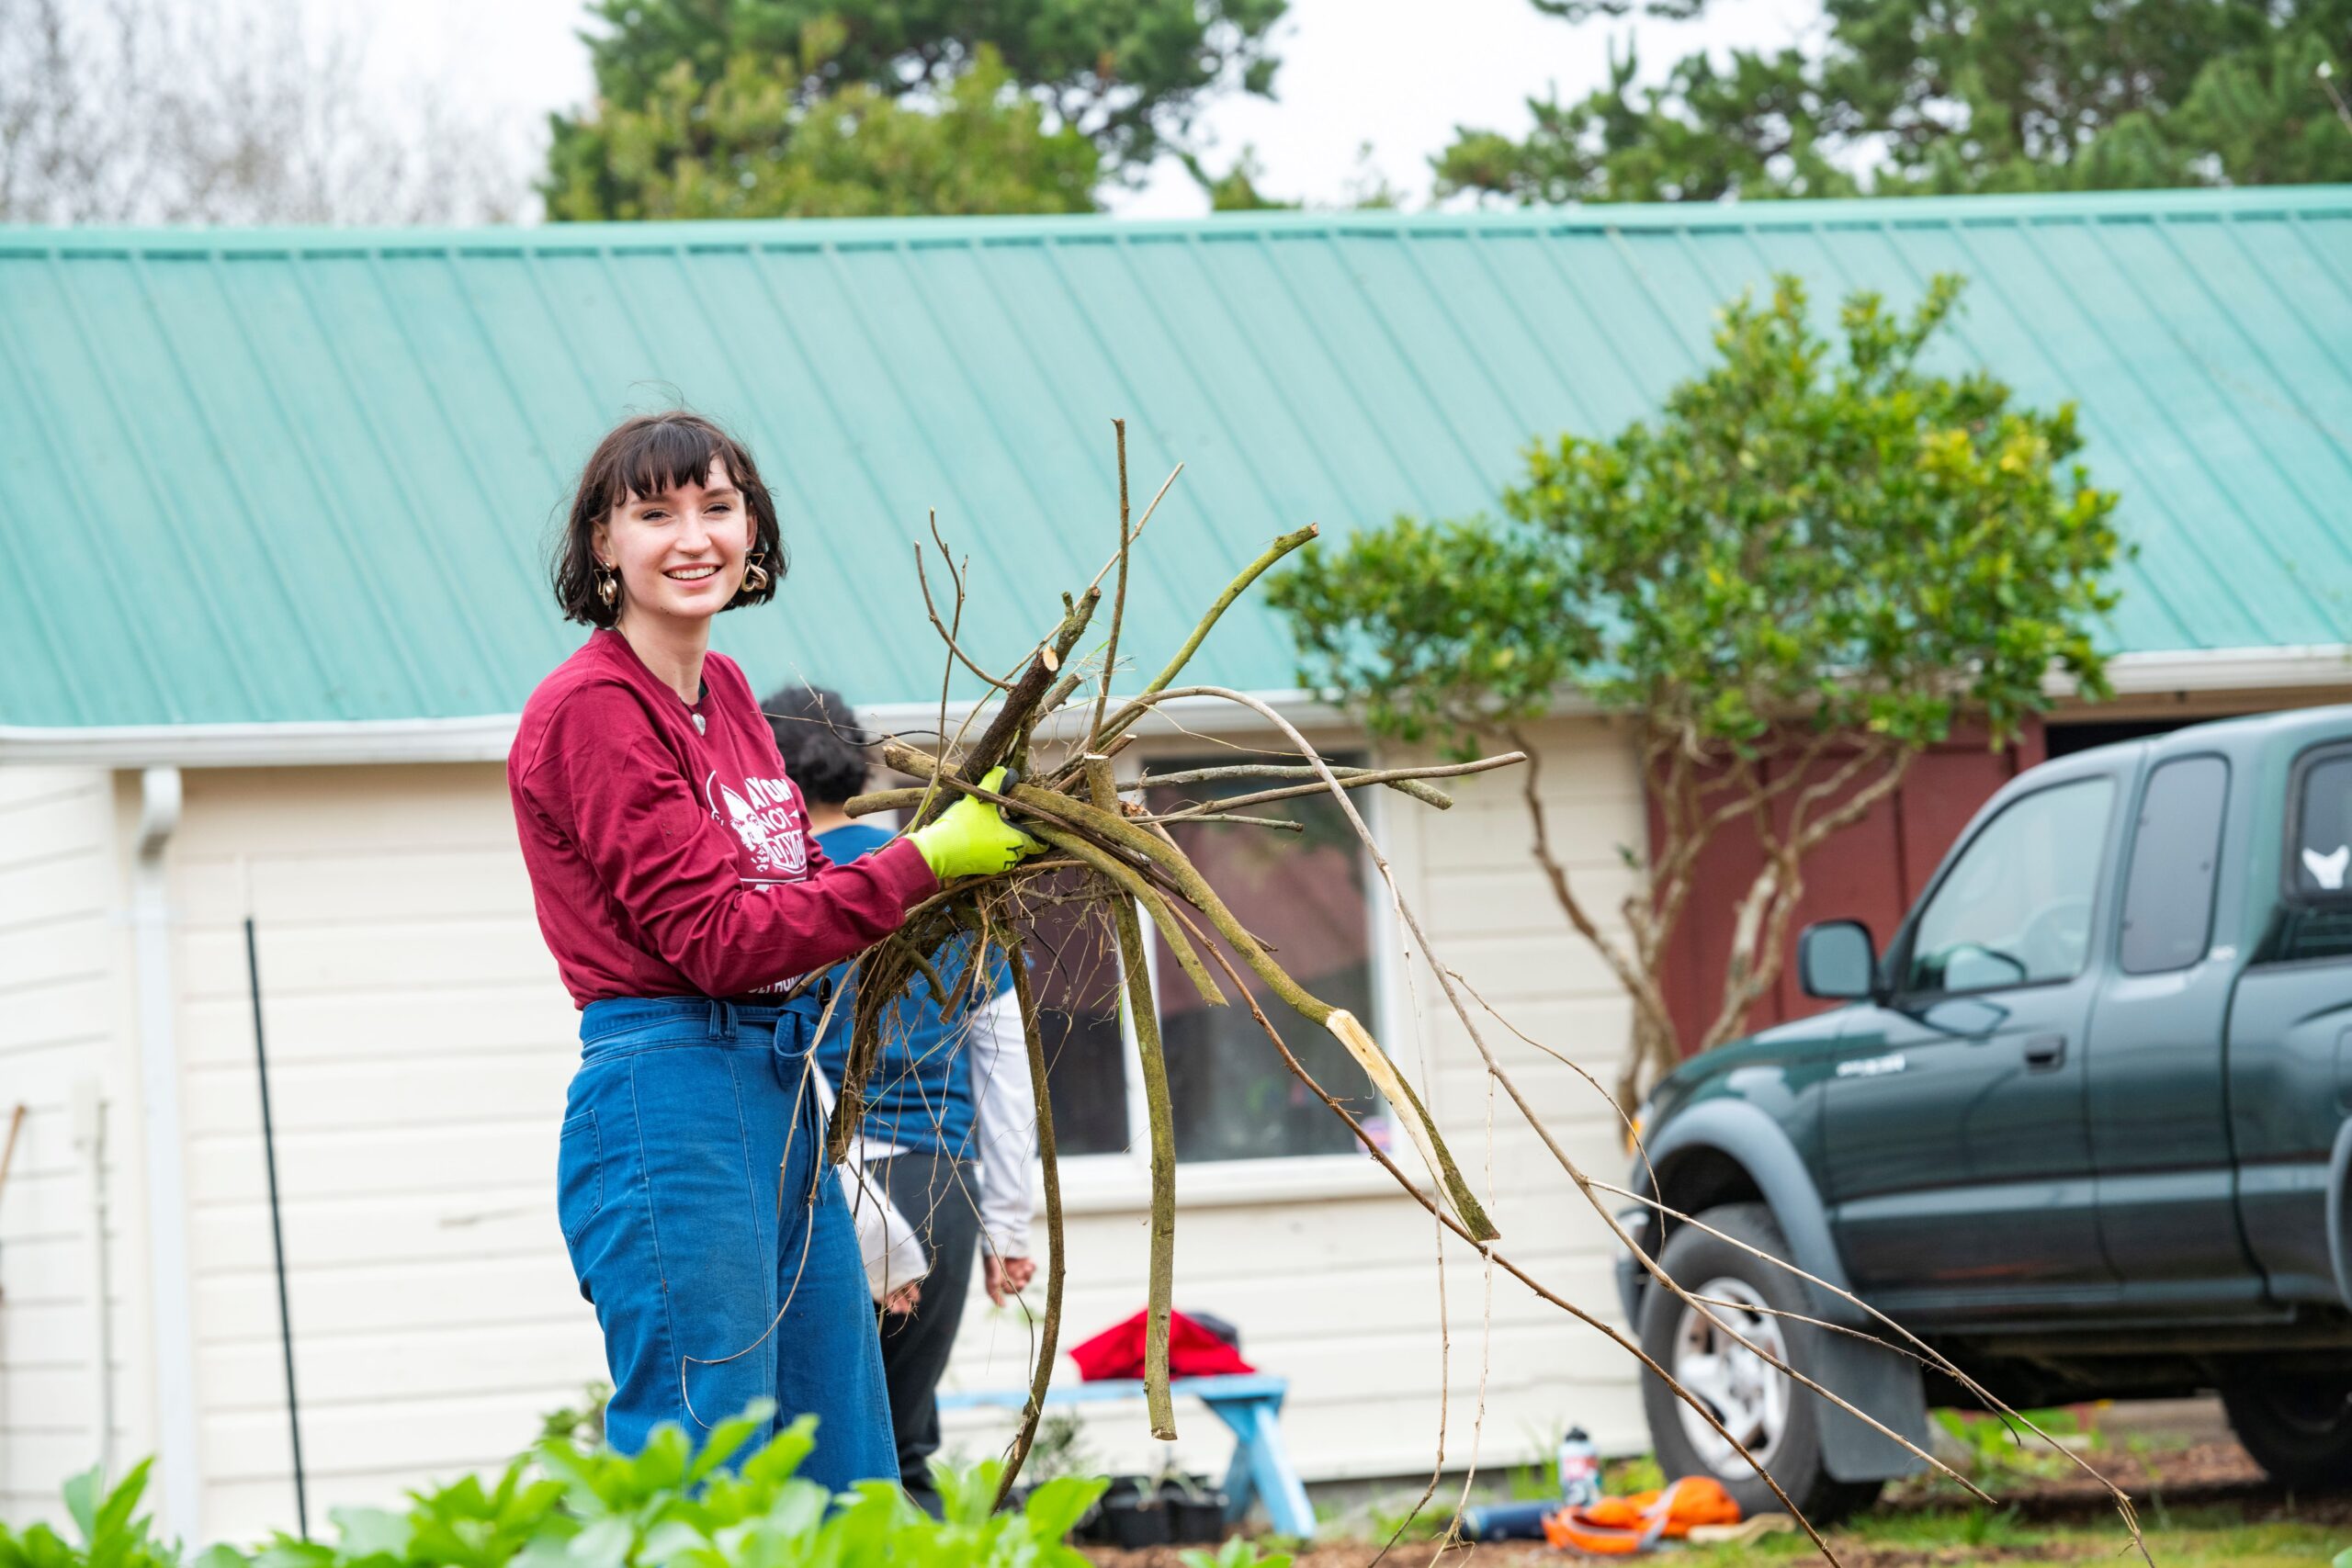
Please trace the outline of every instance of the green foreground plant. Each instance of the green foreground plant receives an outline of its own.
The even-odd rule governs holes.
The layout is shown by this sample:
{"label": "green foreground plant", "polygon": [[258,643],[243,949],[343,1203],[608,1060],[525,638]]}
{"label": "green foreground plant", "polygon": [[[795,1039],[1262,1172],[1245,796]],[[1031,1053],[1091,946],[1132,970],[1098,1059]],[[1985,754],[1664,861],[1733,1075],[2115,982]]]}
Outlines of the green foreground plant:
{"label": "green foreground plant", "polygon": [[[2008,1476],[2038,1477],[2057,1473],[2064,1468],[2064,1461],[2046,1447],[2029,1445],[2027,1429],[1995,1416],[1943,1410],[1933,1413],[1939,1426],[1968,1457],[1966,1471],[1973,1479],[1989,1483]],[[2053,1438],[2075,1437],[2083,1427],[2069,1410],[2053,1409],[2022,1412],[2034,1429]]]}
{"label": "green foreground plant", "polygon": [[1288,1552],[1270,1552],[1263,1551],[1258,1543],[1241,1537],[1233,1537],[1214,1551],[1199,1548],[1184,1550],[1178,1555],[1187,1568],[1289,1568],[1294,1557]]}
{"label": "green foreground plant", "polygon": [[773,1412],[760,1406],[717,1427],[698,1450],[677,1426],[662,1426],[636,1456],[562,1437],[542,1441],[491,1481],[476,1476],[411,1494],[406,1510],[345,1506],[332,1511],[333,1540],[305,1540],[281,1533],[254,1551],[219,1544],[192,1556],[153,1537],[150,1520],[137,1511],[150,1467],[143,1461],[109,1491],[95,1469],[66,1483],[65,1500],[81,1539],[71,1542],[44,1523],[16,1531],[0,1523],[0,1568],[784,1568],[787,1564],[911,1564],[921,1568],[1084,1568],[1067,1536],[1104,1489],[1102,1480],[1065,1476],[1035,1486],[1016,1511],[994,1511],[1001,1465],[993,1460],[965,1470],[933,1463],[944,1517],[933,1520],[890,1482],[867,1482],[841,1495],[797,1473],[815,1444],[815,1418],[805,1416],[754,1448]]}

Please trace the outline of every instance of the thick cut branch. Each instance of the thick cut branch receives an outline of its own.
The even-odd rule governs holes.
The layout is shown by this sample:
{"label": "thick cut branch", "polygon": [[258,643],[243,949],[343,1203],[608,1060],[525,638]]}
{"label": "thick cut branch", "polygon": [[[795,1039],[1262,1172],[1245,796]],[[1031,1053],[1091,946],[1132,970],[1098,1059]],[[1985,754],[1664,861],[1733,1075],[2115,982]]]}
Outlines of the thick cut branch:
{"label": "thick cut branch", "polygon": [[[1027,732],[1050,682],[1083,632],[1099,600],[1099,591],[1091,590],[1076,601],[1047,646],[1040,649],[1001,705],[993,719],[964,757],[960,771],[966,777],[978,779],[1012,752],[1019,739]],[[943,795],[918,814],[925,821],[947,804]]]}
{"label": "thick cut branch", "polygon": [[[1171,1103],[1163,1049],[1136,906],[1125,898],[1114,898],[1112,909],[1145,1091],[1150,1147],[1151,1209],[1144,1382],[1153,1437],[1170,1441],[1177,1437],[1169,1386],[1169,1352],[1171,1312],[1176,1162]],[[1084,760],[1086,781],[1099,808],[1115,812],[1118,800],[1108,758],[1096,755]]]}

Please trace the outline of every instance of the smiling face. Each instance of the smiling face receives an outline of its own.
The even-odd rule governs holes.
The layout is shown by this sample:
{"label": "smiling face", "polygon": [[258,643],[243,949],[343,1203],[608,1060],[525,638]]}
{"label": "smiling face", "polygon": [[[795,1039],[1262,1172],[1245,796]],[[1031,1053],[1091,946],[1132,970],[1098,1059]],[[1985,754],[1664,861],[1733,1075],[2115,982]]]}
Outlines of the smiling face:
{"label": "smiling face", "polygon": [[689,480],[650,495],[626,494],[595,530],[592,547],[601,566],[619,575],[619,622],[644,617],[703,621],[729,604],[741,584],[755,530],[753,518],[723,458],[714,457],[699,484]]}
{"label": "smiling face", "polygon": [[565,618],[601,628],[616,628],[623,621],[668,639],[681,631],[706,637],[708,617],[718,610],[766,604],[775,596],[788,564],[773,500],[748,449],[710,420],[683,410],[632,417],[605,434],[583,466],[562,534],[549,559],[551,589]]}

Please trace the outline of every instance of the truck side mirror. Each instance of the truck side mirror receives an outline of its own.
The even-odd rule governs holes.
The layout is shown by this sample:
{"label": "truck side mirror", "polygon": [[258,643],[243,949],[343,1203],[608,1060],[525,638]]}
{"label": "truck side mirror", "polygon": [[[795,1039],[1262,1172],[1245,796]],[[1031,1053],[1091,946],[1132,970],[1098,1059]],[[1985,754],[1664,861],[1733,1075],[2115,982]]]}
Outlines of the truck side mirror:
{"label": "truck side mirror", "polygon": [[1806,996],[1823,999],[1846,1000],[1873,997],[1875,957],[1868,929],[1859,920],[1841,919],[1816,923],[1804,929],[1799,938],[1798,964],[1801,986]]}

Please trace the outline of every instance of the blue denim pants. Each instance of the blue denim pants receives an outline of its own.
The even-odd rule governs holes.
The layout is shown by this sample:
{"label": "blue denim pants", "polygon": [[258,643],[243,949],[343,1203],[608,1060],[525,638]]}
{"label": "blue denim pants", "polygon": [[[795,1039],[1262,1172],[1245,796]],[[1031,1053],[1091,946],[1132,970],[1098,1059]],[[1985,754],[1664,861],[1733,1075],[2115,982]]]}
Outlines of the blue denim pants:
{"label": "blue denim pants", "polygon": [[819,1416],[816,1449],[799,1473],[838,1491],[859,1480],[899,1478],[873,1305],[840,1179],[823,1159],[824,1125],[806,1075],[820,1005],[810,996],[781,1007],[685,998],[598,1000],[582,1012],[582,1063],[571,1083],[559,1156],[559,1214],[575,1273],[603,1327],[613,1389],[605,1431],[616,1450],[637,1452],[658,1422],[675,1421],[695,1440],[758,1398],[774,1398],[778,1428],[806,1412]]}

